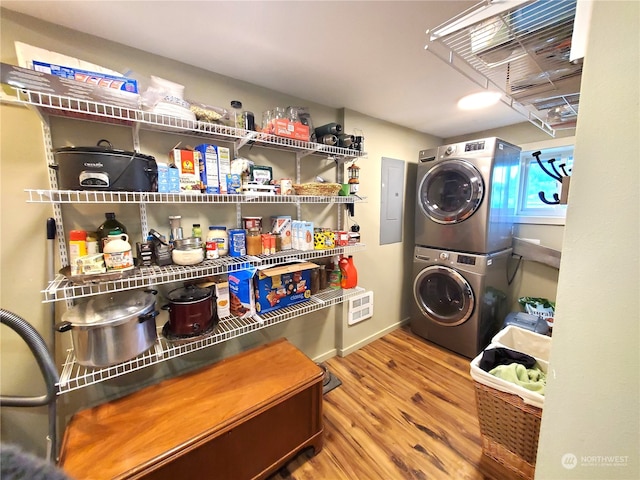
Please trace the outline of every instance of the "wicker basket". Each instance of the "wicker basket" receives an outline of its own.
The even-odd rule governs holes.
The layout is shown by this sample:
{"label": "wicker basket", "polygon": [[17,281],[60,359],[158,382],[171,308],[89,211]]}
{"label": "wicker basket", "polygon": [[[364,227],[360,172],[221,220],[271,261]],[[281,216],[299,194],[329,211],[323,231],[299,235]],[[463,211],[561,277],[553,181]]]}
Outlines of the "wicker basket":
{"label": "wicker basket", "polygon": [[321,196],[333,196],[337,195],[341,188],[341,185],[336,183],[306,183],[302,184],[294,184],[293,187],[296,195]]}
{"label": "wicker basket", "polygon": [[526,404],[519,396],[499,391],[475,381],[476,400],[483,445],[483,453],[507,468],[526,478],[533,479],[534,475],[542,410],[536,407]]}

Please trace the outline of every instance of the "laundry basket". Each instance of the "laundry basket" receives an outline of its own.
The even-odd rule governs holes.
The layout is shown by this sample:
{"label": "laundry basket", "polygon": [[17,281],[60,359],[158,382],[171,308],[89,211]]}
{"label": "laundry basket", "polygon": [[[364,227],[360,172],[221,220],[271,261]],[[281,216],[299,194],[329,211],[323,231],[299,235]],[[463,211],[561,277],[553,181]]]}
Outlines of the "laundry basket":
{"label": "laundry basket", "polygon": [[[534,475],[544,396],[493,376],[479,367],[482,353],[471,361],[471,375],[474,380],[476,399],[482,442],[483,454],[525,478],[533,479]],[[509,326],[497,334],[487,348],[505,347],[534,357],[545,374],[548,367],[548,357],[551,338],[513,326]]]}

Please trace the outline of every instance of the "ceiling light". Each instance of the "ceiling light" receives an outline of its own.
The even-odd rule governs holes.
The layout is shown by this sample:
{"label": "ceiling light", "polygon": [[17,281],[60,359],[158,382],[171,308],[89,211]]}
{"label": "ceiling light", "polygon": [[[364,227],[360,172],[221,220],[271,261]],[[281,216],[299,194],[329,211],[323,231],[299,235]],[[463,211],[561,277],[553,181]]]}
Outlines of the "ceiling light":
{"label": "ceiling light", "polygon": [[486,91],[482,92],[476,93],[465,96],[458,101],[458,108],[462,110],[472,110],[485,108],[497,104],[502,95],[500,92]]}

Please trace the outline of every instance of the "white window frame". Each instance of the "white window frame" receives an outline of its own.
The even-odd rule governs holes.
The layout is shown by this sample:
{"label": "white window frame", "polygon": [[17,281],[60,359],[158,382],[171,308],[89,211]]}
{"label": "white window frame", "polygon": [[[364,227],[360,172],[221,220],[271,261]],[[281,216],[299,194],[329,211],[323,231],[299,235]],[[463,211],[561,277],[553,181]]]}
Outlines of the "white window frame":
{"label": "white window frame", "polygon": [[[526,191],[525,184],[527,177],[527,171],[531,159],[521,159],[520,168],[520,179],[518,193],[518,200],[516,210],[514,217],[514,223],[519,224],[565,225],[566,208],[558,209],[550,208],[545,215],[539,215],[535,216],[521,210],[522,197]],[[520,145],[522,152],[532,151],[571,146],[575,145],[575,136],[556,138]]]}

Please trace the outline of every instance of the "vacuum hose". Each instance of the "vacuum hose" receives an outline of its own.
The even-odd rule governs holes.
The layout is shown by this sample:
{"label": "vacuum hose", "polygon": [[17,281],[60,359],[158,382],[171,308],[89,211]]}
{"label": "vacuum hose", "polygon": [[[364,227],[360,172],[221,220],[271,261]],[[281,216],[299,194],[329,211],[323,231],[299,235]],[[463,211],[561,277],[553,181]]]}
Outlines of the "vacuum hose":
{"label": "vacuum hose", "polygon": [[56,393],[56,385],[59,379],[58,373],[45,342],[38,332],[26,321],[17,315],[4,309],[0,309],[0,323],[4,324],[16,331],[27,344],[34,355],[44,378],[47,390],[45,395],[34,397],[12,396],[0,396],[0,406],[31,407],[47,405],[55,401]]}

